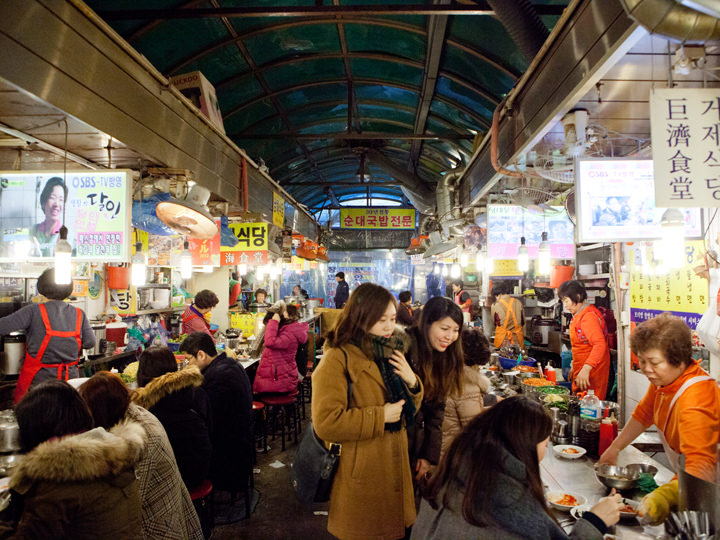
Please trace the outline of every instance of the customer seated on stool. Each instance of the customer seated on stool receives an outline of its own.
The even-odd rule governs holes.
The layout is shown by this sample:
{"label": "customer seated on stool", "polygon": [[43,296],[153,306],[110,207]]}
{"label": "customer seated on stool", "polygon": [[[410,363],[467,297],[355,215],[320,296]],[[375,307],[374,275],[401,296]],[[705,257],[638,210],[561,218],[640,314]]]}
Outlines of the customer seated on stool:
{"label": "customer seated on stool", "polygon": [[[250,382],[244,368],[236,362],[228,358],[224,352],[218,353],[212,339],[208,334],[197,332],[188,336],[180,346],[190,364],[199,368],[204,378],[202,385],[210,401],[212,413],[212,424],[210,434],[212,449],[210,476],[217,502],[223,498],[222,493],[233,502],[237,493],[245,493],[252,470],[254,455],[254,445],[252,420],[252,392]],[[224,516],[222,505],[218,504],[216,518],[217,523],[228,523],[242,519],[243,514],[234,514],[232,508]]]}

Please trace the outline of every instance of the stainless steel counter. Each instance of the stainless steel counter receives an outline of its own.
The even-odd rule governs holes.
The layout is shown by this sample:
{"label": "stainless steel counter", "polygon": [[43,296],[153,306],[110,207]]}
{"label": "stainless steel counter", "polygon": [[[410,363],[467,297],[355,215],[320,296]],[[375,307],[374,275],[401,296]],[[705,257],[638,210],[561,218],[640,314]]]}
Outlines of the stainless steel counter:
{"label": "stainless steel counter", "polygon": [[[545,456],[540,465],[541,478],[550,491],[561,491],[566,493],[582,495],[587,499],[587,503],[592,505],[608,493],[608,489],[594,477],[594,462],[586,457],[572,460],[556,457],[550,442]],[[632,446],[629,446],[619,454],[618,465],[626,465],[634,463],[646,463],[654,466],[659,470],[654,479],[659,486],[673,479],[673,472]],[[654,539],[665,531],[662,527],[641,526],[637,521],[622,520],[615,527],[615,538],[630,539]],[[575,522],[569,513],[554,511],[557,519],[566,530],[571,530]]]}

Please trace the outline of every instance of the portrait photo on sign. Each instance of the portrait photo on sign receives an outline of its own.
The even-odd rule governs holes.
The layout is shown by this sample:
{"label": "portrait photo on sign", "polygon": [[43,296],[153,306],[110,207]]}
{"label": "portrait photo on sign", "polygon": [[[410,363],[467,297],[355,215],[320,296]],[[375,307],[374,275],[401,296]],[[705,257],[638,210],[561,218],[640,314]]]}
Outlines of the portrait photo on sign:
{"label": "portrait photo on sign", "polygon": [[64,224],[68,231],[67,240],[71,246],[74,259],[81,260],[122,261],[128,257],[130,177],[131,171],[120,170],[104,171],[85,170],[81,171],[12,171],[0,172],[0,260],[52,259],[61,228]]}

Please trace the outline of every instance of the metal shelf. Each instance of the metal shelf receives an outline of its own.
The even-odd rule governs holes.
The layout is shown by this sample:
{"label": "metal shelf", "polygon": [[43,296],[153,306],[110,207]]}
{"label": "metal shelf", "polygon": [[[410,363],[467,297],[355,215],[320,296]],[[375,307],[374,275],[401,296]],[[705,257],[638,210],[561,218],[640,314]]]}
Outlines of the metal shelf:
{"label": "metal shelf", "polygon": [[576,247],[576,251],[587,251],[604,248],[604,247],[609,246],[610,246],[610,244],[600,243],[596,243],[594,244],[590,244],[580,245]]}
{"label": "metal shelf", "polygon": [[588,275],[582,276],[578,276],[577,279],[580,280],[589,280],[606,279],[610,279],[611,275],[610,273],[602,273],[600,274]]}
{"label": "metal shelf", "polygon": [[169,284],[149,284],[138,286],[137,285],[136,289],[171,289],[172,285],[168,283]]}
{"label": "metal shelf", "polygon": [[139,310],[132,314],[128,314],[123,316],[134,316],[163,313],[173,311],[184,311],[187,307],[169,307],[167,308],[153,309]]}

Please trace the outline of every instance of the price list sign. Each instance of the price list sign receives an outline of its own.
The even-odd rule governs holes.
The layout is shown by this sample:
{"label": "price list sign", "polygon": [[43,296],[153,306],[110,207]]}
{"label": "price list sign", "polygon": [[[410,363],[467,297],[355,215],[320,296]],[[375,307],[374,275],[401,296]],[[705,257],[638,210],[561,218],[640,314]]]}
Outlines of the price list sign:
{"label": "price list sign", "polygon": [[650,97],[651,115],[651,130],[654,170],[655,200],[656,206],[667,207],[720,207],[720,88],[697,89],[674,88],[670,89],[658,89],[652,92]]}

